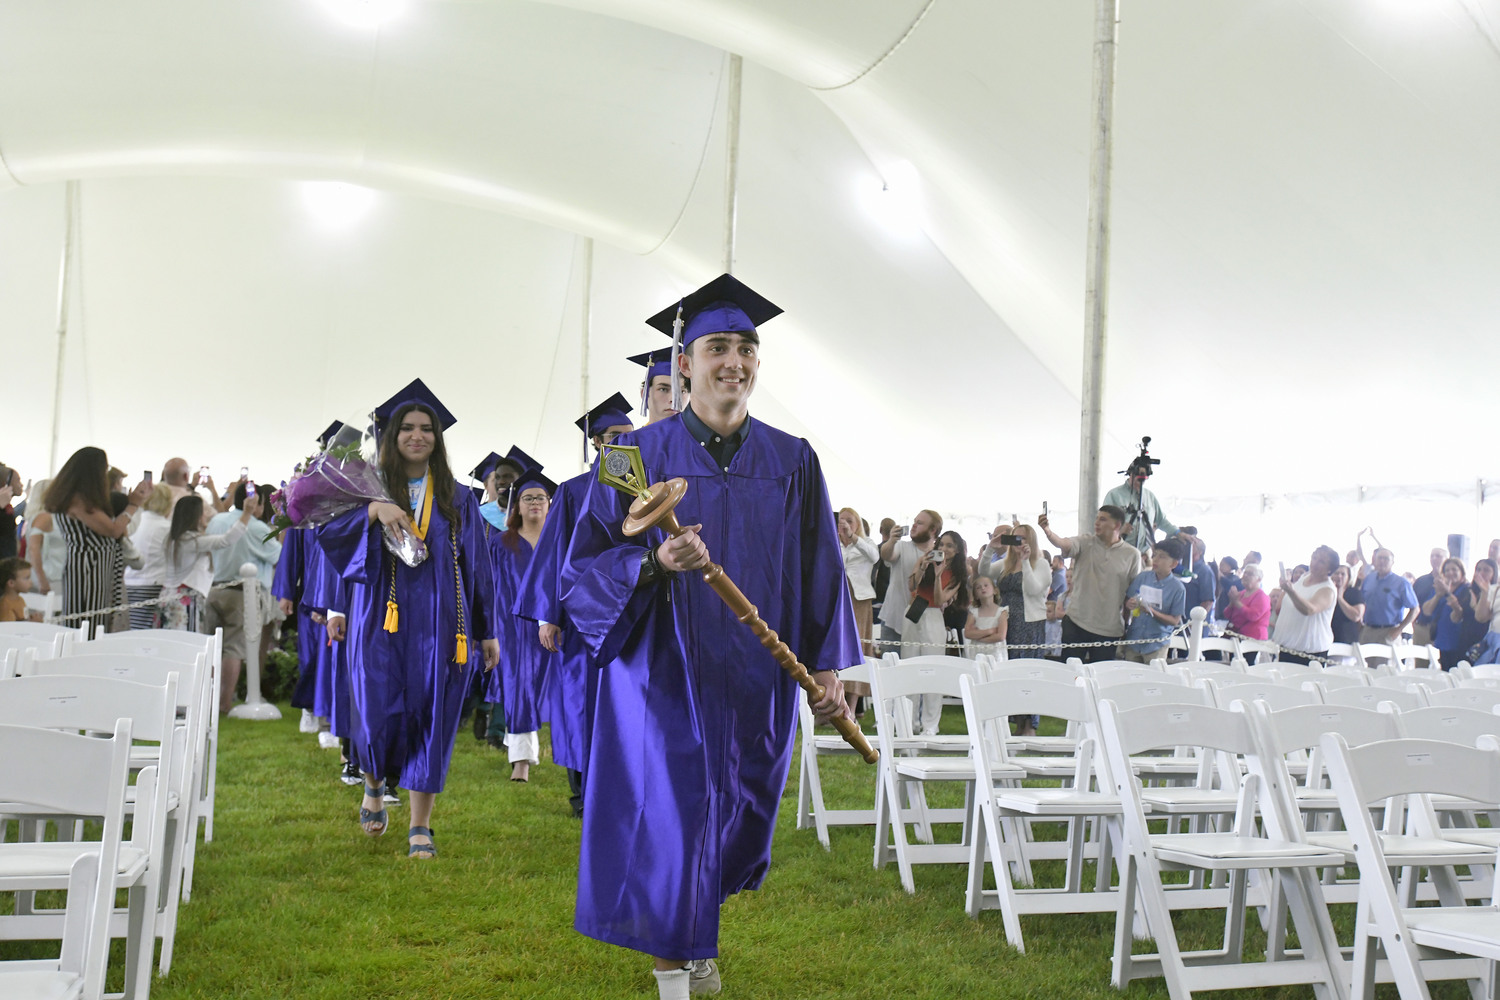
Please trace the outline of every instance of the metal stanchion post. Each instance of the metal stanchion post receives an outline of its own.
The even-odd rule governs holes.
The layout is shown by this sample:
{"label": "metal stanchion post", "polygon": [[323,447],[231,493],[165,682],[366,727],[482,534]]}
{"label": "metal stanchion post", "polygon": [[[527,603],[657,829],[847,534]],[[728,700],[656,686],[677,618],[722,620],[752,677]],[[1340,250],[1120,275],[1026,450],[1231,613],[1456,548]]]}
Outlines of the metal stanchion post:
{"label": "metal stanchion post", "polygon": [[1200,658],[1201,641],[1207,615],[1206,610],[1201,605],[1193,607],[1190,613],[1190,626],[1188,632],[1188,662],[1197,662]]}
{"label": "metal stanchion post", "polygon": [[260,636],[262,624],[259,613],[257,567],[248,561],[240,567],[244,605],[243,619],[244,623],[245,655],[243,667],[247,683],[247,696],[245,702],[232,708],[229,715],[234,718],[258,720],[280,720],[282,716],[278,708],[262,699],[259,657]]}

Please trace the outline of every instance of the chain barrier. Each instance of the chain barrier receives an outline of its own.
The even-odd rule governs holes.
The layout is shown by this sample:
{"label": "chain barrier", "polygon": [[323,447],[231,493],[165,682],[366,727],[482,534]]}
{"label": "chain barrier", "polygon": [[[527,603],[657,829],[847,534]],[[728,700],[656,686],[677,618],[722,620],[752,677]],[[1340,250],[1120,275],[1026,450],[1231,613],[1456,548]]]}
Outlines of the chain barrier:
{"label": "chain barrier", "polygon": [[975,646],[993,646],[999,649],[1003,648],[1007,653],[1020,650],[1032,651],[1057,650],[1127,646],[1132,645],[1163,645],[1179,635],[1185,635],[1190,627],[1188,622],[1175,627],[1168,635],[1151,638],[1104,640],[1100,641],[1011,644],[1004,641],[994,643],[980,642],[946,642],[941,643],[898,640],[871,639],[870,643],[884,650],[895,651],[896,647],[916,647],[952,649],[971,649]]}
{"label": "chain barrier", "polygon": [[[64,615],[58,615],[48,619],[50,624],[65,624],[70,621],[79,620],[101,616],[111,616],[120,612],[151,607],[164,607],[179,599],[174,596],[163,596],[100,609],[96,609]],[[242,581],[236,581],[212,584],[211,591],[241,588]]]}

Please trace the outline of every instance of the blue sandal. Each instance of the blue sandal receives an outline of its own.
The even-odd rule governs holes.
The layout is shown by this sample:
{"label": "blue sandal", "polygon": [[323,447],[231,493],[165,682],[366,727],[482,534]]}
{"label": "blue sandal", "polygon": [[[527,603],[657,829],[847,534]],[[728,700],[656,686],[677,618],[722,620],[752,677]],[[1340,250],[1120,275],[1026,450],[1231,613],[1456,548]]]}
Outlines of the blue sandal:
{"label": "blue sandal", "polygon": [[[388,813],[384,806],[378,810],[367,810],[362,804],[359,813],[359,822],[365,834],[372,837],[377,837],[383,835],[388,827]],[[382,801],[385,793],[385,785],[383,781],[380,786],[373,788],[365,784],[364,793],[366,797]],[[371,829],[374,824],[378,824],[378,829]]]}
{"label": "blue sandal", "polygon": [[408,832],[409,842],[411,836],[420,835],[428,837],[431,842],[424,844],[409,844],[408,857],[425,860],[435,858],[437,854],[434,834],[431,828],[420,826],[411,826]]}

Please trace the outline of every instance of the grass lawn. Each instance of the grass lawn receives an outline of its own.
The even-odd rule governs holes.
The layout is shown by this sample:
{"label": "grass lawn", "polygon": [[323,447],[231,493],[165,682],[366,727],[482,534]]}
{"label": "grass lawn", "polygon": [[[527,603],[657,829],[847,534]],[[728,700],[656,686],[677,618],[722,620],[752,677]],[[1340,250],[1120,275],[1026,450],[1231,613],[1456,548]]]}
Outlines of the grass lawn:
{"label": "grass lawn", "polygon": [[[583,937],[572,929],[579,823],[568,815],[566,774],[543,758],[529,785],[511,783],[503,756],[460,732],[448,784],[434,815],[439,858],[422,864],[405,858],[406,794],[384,838],[365,838],[356,824],[359,792],[336,781],[337,755],[296,730],[297,713],[286,709],[282,722],[223,721],[215,841],[200,848],[193,900],[182,908],[172,975],[152,988],[159,1000],[442,998],[607,998],[656,996],[648,959]],[[1112,916],[1028,917],[1025,957],[1005,945],[998,911],[971,922],[963,913],[963,866],[919,866],[915,897],[902,892],[894,867],[878,872],[871,867],[871,829],[835,829],[831,854],[821,849],[812,830],[795,830],[795,763],[778,824],[771,872],[762,890],[733,897],[723,909],[721,959],[726,996],[756,998],[1120,997],[1109,985]],[[859,806],[870,802],[875,770],[850,757],[824,768],[831,805]],[[1219,918],[1197,913],[1183,919],[1186,947],[1208,947]],[[1133,984],[1127,997],[1165,996],[1160,979]],[[1238,992],[1234,996],[1311,997],[1310,988]],[[961,731],[962,715],[950,707],[943,729]],[[1458,983],[1436,987],[1437,996],[1467,996]],[[0,957],[17,956],[25,945],[5,944]]]}

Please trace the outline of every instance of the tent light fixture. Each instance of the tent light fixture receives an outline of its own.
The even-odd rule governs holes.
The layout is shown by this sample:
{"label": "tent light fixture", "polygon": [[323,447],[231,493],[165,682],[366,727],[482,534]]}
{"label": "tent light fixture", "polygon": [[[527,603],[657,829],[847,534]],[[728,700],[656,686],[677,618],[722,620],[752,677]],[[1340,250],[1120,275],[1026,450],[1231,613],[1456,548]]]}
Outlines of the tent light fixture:
{"label": "tent light fixture", "polygon": [[343,229],[356,222],[366,214],[374,203],[376,192],[369,188],[339,181],[309,181],[302,184],[303,201],[310,214],[323,226],[330,229]]}
{"label": "tent light fixture", "polygon": [[407,0],[319,0],[335,19],[350,27],[366,30],[376,30],[393,21],[406,11]]}

